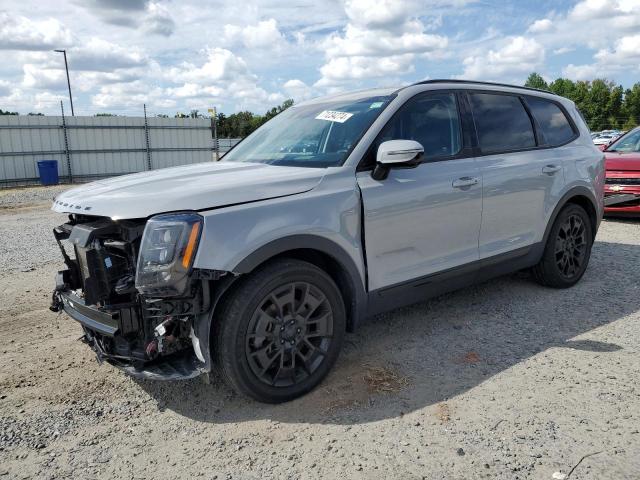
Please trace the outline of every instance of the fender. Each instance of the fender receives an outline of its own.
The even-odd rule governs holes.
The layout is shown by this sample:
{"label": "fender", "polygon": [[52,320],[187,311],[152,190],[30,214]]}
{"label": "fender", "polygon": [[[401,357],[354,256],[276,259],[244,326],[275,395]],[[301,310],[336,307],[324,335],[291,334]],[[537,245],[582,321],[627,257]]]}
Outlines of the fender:
{"label": "fender", "polygon": [[366,295],[364,282],[365,274],[363,264],[360,269],[351,256],[337,243],[324,237],[308,234],[299,234],[278,239],[264,245],[245,257],[232,271],[241,274],[249,272],[271,258],[288,251],[299,249],[313,249],[328,256],[340,266],[345,274],[343,279],[350,283],[352,294],[351,305],[346,305],[351,317],[348,322],[348,330],[352,332],[364,317],[366,310]]}
{"label": "fender", "polygon": [[562,209],[572,197],[581,196],[588,198],[592,206],[596,213],[596,224],[593,232],[594,238],[596,234],[601,220],[601,214],[598,209],[598,203],[592,191],[583,186],[574,186],[567,191],[562,197],[554,209],[549,219],[544,233],[542,245],[546,245],[552,227],[558,215]]}

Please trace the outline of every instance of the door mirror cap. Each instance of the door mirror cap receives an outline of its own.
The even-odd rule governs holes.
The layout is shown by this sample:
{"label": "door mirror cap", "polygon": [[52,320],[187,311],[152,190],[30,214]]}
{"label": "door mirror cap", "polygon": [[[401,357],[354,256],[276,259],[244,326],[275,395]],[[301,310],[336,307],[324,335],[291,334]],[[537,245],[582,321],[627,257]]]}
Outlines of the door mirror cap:
{"label": "door mirror cap", "polygon": [[412,140],[390,140],[380,144],[377,153],[376,163],[390,167],[395,166],[413,166],[420,162],[424,154],[424,148],[419,142]]}
{"label": "door mirror cap", "polygon": [[372,178],[377,181],[386,179],[391,168],[412,168],[421,163],[424,153],[424,148],[420,143],[412,140],[390,140],[380,144],[377,153],[377,163],[372,173]]}

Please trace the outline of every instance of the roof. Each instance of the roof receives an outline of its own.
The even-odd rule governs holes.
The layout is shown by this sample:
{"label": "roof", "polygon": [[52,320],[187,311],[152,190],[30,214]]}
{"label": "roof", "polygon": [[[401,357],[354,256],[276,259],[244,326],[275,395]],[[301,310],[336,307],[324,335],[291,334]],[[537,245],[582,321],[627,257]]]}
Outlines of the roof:
{"label": "roof", "polygon": [[483,87],[492,86],[496,87],[516,89],[535,92],[555,97],[559,97],[552,92],[540,89],[516,85],[493,82],[478,81],[455,79],[434,79],[423,81],[400,87],[378,88],[373,88],[342,93],[333,94],[314,98],[295,105],[301,106],[332,101],[356,101],[362,98],[378,96],[384,96],[391,95],[407,88],[420,85],[441,84],[451,84],[471,87],[475,85]]}

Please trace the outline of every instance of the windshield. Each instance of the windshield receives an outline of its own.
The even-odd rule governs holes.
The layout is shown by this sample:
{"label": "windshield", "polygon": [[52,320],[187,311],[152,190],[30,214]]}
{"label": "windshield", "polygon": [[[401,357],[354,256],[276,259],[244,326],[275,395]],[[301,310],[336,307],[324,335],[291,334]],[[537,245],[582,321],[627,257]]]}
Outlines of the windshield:
{"label": "windshield", "polygon": [[632,131],[625,135],[619,140],[611,145],[607,150],[611,152],[640,152],[640,129],[635,129],[637,130]]}
{"label": "windshield", "polygon": [[338,100],[291,107],[263,125],[224,156],[223,161],[262,163],[277,165],[311,167],[322,167],[339,166],[343,164],[351,150],[368,128],[390,101],[391,96],[376,96],[358,99]]}

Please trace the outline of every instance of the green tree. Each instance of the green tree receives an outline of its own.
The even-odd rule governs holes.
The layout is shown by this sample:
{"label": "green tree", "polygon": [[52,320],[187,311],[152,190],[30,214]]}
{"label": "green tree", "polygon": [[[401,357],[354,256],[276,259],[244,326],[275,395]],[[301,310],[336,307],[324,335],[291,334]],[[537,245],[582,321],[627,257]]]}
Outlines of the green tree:
{"label": "green tree", "polygon": [[590,126],[592,130],[602,130],[606,128],[610,128],[609,121],[609,114],[608,107],[611,91],[611,83],[602,79],[597,79],[588,84],[588,89],[584,101],[590,122]]}
{"label": "green tree", "polygon": [[612,86],[606,108],[608,115],[608,123],[614,128],[622,128],[624,121],[622,110],[624,91],[622,85]]}
{"label": "green tree", "polygon": [[18,112],[2,111],[4,110],[0,109],[0,115],[18,115]]}
{"label": "green tree", "polygon": [[629,89],[625,90],[623,102],[621,109],[621,115],[624,119],[623,128],[626,129],[634,128],[636,126],[640,125],[640,83],[636,83]]}
{"label": "green tree", "polygon": [[549,90],[549,86],[542,76],[535,72],[530,74],[525,83],[525,87],[534,88],[542,90]]}
{"label": "green tree", "polygon": [[[622,128],[627,129],[640,125],[640,83],[634,84],[631,88],[624,90],[622,86],[605,79],[595,79],[591,81],[580,81],[574,82],[565,78],[559,78],[548,84],[548,91],[572,100],[580,110],[585,118],[590,129],[596,131],[604,129]],[[537,88],[544,87],[542,78],[535,72],[530,74],[525,85]]]}
{"label": "green tree", "polygon": [[576,88],[574,82],[568,79],[558,78],[552,82],[549,86],[549,90],[553,93],[567,98],[571,98],[574,94]]}

